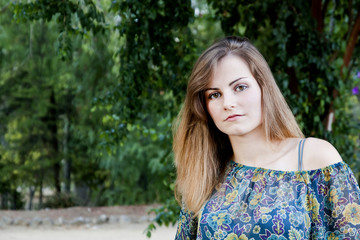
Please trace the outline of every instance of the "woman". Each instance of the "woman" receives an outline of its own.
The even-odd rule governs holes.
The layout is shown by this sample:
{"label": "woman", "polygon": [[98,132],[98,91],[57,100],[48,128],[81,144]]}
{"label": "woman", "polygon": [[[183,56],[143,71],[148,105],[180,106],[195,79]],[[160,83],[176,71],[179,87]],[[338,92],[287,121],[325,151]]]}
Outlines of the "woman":
{"label": "woman", "polygon": [[174,151],[177,170],[176,191],[178,199],[182,206],[176,239],[272,239],[360,239],[360,191],[352,172],[331,144],[323,140],[312,138],[305,139],[295,119],[279,89],[266,62],[261,54],[247,39],[236,37],[228,37],[215,43],[201,55],[195,65],[188,84],[187,94],[183,108],[179,116],[174,138]]}

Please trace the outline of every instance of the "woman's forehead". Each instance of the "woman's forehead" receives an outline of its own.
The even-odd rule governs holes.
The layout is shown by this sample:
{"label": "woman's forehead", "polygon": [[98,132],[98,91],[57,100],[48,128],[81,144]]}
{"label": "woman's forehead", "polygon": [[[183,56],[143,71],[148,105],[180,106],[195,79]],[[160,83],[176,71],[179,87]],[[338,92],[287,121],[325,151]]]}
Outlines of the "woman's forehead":
{"label": "woman's forehead", "polygon": [[247,63],[241,58],[235,55],[227,55],[219,61],[213,67],[211,76],[208,80],[208,81],[207,85],[210,86],[216,84],[228,83],[235,80],[239,78],[249,77],[253,75],[252,74],[249,68]]}

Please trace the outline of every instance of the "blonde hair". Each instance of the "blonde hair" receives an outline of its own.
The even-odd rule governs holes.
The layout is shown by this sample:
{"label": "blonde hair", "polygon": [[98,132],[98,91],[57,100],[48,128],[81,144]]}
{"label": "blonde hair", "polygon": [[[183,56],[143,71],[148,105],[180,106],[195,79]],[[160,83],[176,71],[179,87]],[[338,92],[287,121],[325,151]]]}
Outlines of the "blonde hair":
{"label": "blonde hair", "polygon": [[204,91],[208,86],[218,62],[224,57],[230,54],[240,57],[247,63],[252,74],[258,83],[262,93],[263,124],[267,141],[282,140],[292,137],[304,137],[294,117],[276,83],[267,62],[261,54],[246,38],[234,37],[227,37],[211,45],[199,58],[195,64],[188,83],[186,99],[177,119],[175,126],[173,146],[177,174],[175,194],[178,201],[185,204],[186,208],[197,215],[205,201],[209,198],[215,186],[220,183],[227,164],[233,152],[228,136],[220,131],[215,125],[207,111],[205,102]]}

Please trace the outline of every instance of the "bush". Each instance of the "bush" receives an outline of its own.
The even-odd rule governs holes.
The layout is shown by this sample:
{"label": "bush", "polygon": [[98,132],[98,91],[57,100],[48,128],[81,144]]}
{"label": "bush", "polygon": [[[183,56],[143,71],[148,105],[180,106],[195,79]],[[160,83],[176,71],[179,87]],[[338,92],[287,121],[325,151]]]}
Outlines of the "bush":
{"label": "bush", "polygon": [[59,193],[61,194],[56,194],[48,198],[45,202],[43,206],[45,208],[66,208],[76,206],[76,199],[72,194],[66,193]]}

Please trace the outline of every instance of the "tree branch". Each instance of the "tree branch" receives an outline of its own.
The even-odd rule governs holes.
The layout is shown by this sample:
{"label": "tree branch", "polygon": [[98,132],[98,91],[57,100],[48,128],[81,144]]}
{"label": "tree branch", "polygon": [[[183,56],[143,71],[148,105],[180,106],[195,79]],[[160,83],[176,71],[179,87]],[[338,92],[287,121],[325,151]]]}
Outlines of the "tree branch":
{"label": "tree branch", "polygon": [[317,23],[317,30],[320,32],[322,32],[324,27],[323,15],[322,10],[322,1],[320,0],[313,0],[311,6],[311,12],[312,16],[316,19]]}
{"label": "tree branch", "polygon": [[[358,11],[354,26],[351,31],[344,56],[344,62],[342,68],[345,67],[343,66],[348,67],[353,53],[354,51],[357,40],[360,33],[360,11]],[[342,69],[341,68],[341,71],[342,73]]]}

